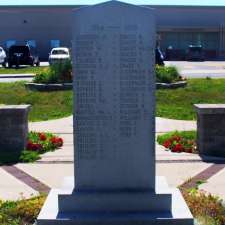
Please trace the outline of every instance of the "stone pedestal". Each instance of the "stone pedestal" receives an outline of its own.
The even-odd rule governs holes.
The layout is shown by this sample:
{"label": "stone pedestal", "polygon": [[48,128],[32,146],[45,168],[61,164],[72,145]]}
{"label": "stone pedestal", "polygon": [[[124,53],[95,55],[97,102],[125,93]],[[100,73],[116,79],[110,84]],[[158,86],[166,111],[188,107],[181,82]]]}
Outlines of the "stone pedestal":
{"label": "stone pedestal", "polygon": [[0,155],[1,159],[10,157],[10,159],[14,159],[16,160],[20,155],[21,151],[23,151],[27,143],[28,129],[28,114],[30,107],[30,105],[1,105],[0,108]]}
{"label": "stone pedestal", "polygon": [[[169,188],[164,177],[156,177],[156,190],[154,195],[146,192],[129,192],[123,193],[121,192],[113,193],[109,191],[107,192],[92,193],[88,192],[78,193],[72,193],[73,188],[73,177],[65,179],[63,189],[52,189],[38,218],[38,225],[105,225],[135,225],[139,224],[144,225],[193,225],[193,218],[179,190],[174,188],[174,189]],[[72,196],[67,198],[67,204],[66,208],[70,210],[61,213],[59,199],[62,195]],[[165,201],[168,196],[172,196],[171,202]],[[161,199],[156,197],[161,195]],[[120,202],[117,198],[121,197]],[[115,196],[117,196],[115,201]]]}
{"label": "stone pedestal", "polygon": [[225,157],[225,104],[196,104],[194,106],[197,113],[197,146],[198,150],[201,155]]}
{"label": "stone pedestal", "polygon": [[115,1],[110,1],[96,6],[82,8],[74,12],[73,47],[74,85],[74,121],[75,179],[66,179],[63,190],[52,190],[38,218],[38,225],[67,225],[72,224],[91,225],[162,224],[172,224],[189,225],[193,224],[193,219],[183,199],[178,191],[169,189],[164,179],[155,177],[155,74],[154,76],[156,35],[153,9],[140,7]]}

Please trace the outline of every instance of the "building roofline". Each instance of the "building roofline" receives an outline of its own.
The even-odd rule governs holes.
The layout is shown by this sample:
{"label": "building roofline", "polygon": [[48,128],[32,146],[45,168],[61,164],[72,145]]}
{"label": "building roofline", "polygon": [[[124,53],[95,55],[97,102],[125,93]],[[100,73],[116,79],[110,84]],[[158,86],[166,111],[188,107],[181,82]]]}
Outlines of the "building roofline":
{"label": "building roofline", "polygon": [[[86,6],[93,6],[91,5],[66,5],[49,5],[51,4],[47,5],[47,4],[45,5],[0,5],[0,9],[7,8],[42,8],[78,8]],[[203,8],[207,9],[211,8],[216,9],[225,9],[225,5],[223,6],[219,6],[195,5],[152,5],[148,4],[150,5],[137,5],[140,6],[148,7],[155,8],[153,7],[158,8]]]}

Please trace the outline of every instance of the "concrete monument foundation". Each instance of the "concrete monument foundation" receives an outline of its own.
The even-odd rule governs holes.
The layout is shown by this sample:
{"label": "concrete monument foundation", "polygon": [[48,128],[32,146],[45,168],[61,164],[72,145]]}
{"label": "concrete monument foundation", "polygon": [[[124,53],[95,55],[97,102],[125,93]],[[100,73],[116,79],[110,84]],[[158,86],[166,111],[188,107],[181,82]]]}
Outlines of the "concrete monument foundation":
{"label": "concrete monument foundation", "polygon": [[154,74],[156,34],[154,16],[154,11],[148,8],[131,5],[116,1],[110,1],[105,3],[89,7],[82,8],[74,12],[73,48],[74,84],[74,123],[75,179],[71,178],[66,179],[64,186],[61,190],[52,190],[38,218],[38,225],[94,225],[159,224],[167,224],[189,225],[193,224],[193,218],[182,197],[178,190],[171,190],[163,178],[155,178],[155,78]]}

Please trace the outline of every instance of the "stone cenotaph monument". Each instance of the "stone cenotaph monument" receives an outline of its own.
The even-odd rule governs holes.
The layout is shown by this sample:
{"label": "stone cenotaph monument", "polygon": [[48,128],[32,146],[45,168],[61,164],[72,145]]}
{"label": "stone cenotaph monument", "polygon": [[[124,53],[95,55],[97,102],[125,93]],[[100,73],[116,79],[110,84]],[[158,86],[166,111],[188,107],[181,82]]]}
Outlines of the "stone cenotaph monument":
{"label": "stone cenotaph monument", "polygon": [[38,225],[152,225],[169,225],[173,224],[182,225],[193,225],[193,218],[181,195],[179,190],[169,188],[164,178],[155,176],[155,80],[154,76],[156,32],[155,27],[154,10],[124,3],[117,1],[108,1],[108,2],[88,7],[81,8],[73,12],[73,56],[74,86],[74,149],[75,173],[74,178],[65,179],[63,188],[59,190],[52,189],[37,220]]}

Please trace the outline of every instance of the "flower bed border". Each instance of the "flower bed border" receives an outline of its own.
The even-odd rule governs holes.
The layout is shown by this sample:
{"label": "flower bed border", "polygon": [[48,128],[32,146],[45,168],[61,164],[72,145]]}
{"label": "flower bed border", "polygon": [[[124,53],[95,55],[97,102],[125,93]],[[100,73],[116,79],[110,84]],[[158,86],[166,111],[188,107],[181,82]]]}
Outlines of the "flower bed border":
{"label": "flower bed border", "polygon": [[42,84],[36,83],[26,83],[25,86],[31,90],[42,91],[56,91],[67,90],[71,90],[73,89],[73,85],[72,83],[68,83],[58,84],[60,83],[54,84],[44,84],[40,83]]}
{"label": "flower bed border", "polygon": [[[73,89],[73,85],[72,83],[68,83],[60,84],[59,83],[55,84],[46,84],[30,83],[26,83],[25,86],[31,90],[44,91],[56,91],[67,90],[71,90]],[[174,89],[184,87],[188,86],[187,85],[187,81],[178,81],[180,82],[168,83],[161,83],[157,82],[156,84],[156,88],[159,89]]]}
{"label": "flower bed border", "polygon": [[159,89],[174,89],[184,87],[188,86],[187,85],[187,81],[177,81],[179,82],[169,83],[161,83],[157,82],[156,84],[156,88]]}

